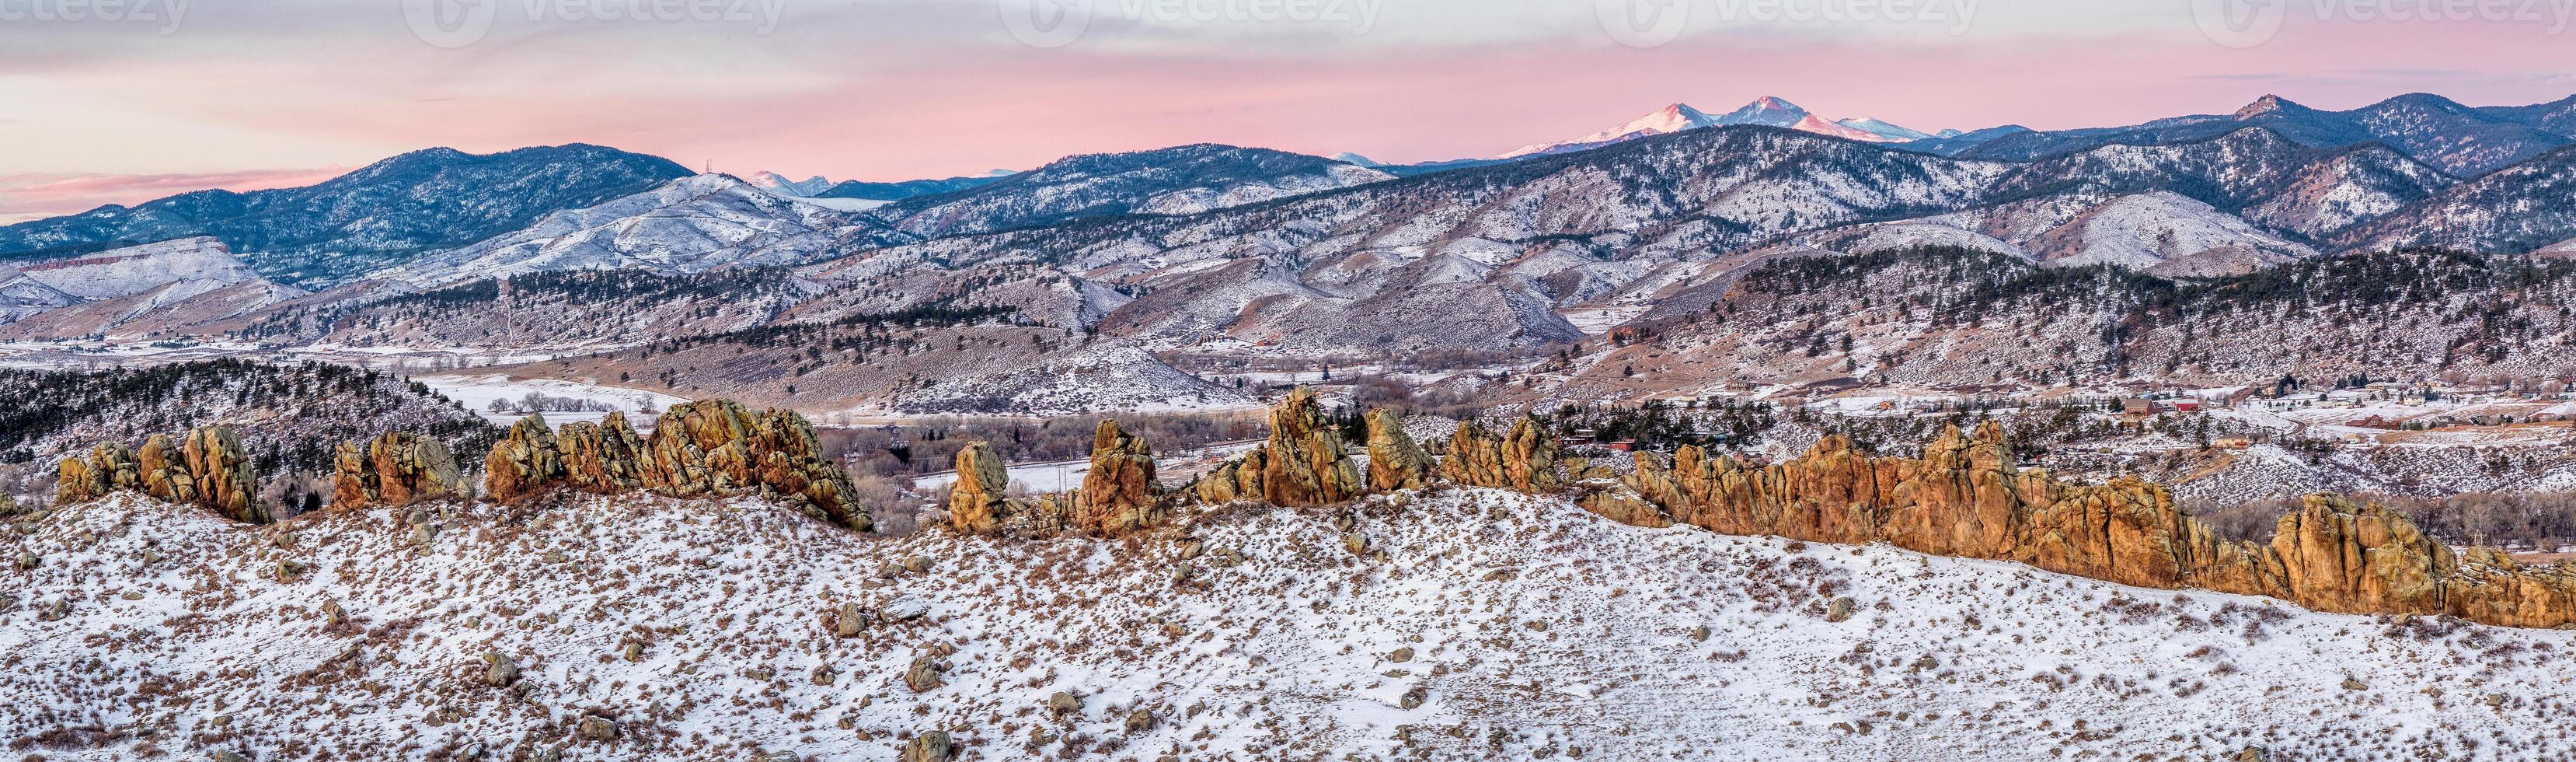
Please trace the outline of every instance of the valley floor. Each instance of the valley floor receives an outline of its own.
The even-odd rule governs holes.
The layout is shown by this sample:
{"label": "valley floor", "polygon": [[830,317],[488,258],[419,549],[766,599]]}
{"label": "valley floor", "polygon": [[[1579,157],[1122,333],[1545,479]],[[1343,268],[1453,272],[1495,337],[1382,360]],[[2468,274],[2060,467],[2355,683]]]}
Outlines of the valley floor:
{"label": "valley floor", "polygon": [[[891,759],[915,732],[949,730],[970,759],[1642,759],[1875,760],[2230,759],[2252,746],[2276,759],[2560,759],[2576,753],[2565,686],[2572,634],[2317,614],[2262,599],[2129,588],[2003,564],[1927,557],[1883,546],[1843,547],[1618,526],[1559,501],[1470,488],[1365,501],[1344,514],[1244,507],[1202,515],[1170,535],[1123,541],[999,542],[931,531],[897,540],[856,536],[763,503],[581,498],[525,510],[480,506],[315,516],[260,530],[126,495],[13,524],[8,603],[0,617],[0,744],[47,760],[198,759],[227,748],[257,759],[540,759],[746,759],[789,751],[810,760]],[[915,693],[902,678],[917,656],[946,666],[938,687]],[[855,637],[835,638],[832,612],[850,602],[873,615]],[[513,688],[485,684],[487,652],[507,654],[521,672]],[[1375,557],[1349,553],[1335,520],[1353,514]],[[578,740],[585,715],[615,722],[615,740]],[[1046,707],[1057,691],[1081,699],[1060,717]],[[1845,622],[1828,617],[1841,596],[1857,604]],[[348,621],[326,626],[329,603]]]}

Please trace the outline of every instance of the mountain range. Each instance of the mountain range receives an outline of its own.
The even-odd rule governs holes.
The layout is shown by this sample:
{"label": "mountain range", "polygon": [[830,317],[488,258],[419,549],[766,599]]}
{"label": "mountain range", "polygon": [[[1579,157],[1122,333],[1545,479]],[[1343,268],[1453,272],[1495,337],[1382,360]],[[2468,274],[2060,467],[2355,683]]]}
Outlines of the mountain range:
{"label": "mountain range", "polygon": [[1894,143],[1924,140],[1948,140],[1961,138],[1965,134],[1953,129],[1929,134],[1871,118],[1826,119],[1785,100],[1768,95],[1731,112],[1714,116],[1679,102],[1618,127],[1571,140],[1529,146],[1495,157],[1509,159],[1586,150],[1644,137],[1719,126],[1757,125],[1783,128],[1865,142]]}
{"label": "mountain range", "polygon": [[[1222,398],[1155,364],[1195,357],[1271,362],[1461,353],[1516,356],[1574,344],[1623,324],[1715,308],[1743,278],[1784,261],[1942,248],[1986,252],[2047,271],[2111,268],[2174,281],[2243,278],[2304,261],[2433,247],[2496,255],[2576,253],[2576,149],[2565,148],[2569,102],[2478,109],[2410,95],[2354,112],[2320,112],[2271,97],[2229,116],[2184,116],[2117,130],[1918,132],[1870,119],[1826,120],[1775,97],[1717,116],[1678,104],[1618,129],[1523,150],[1516,158],[1410,167],[1211,144],[1067,158],[1027,172],[894,183],[791,183],[778,176],[691,175],[664,160],[578,144],[478,156],[440,150],[411,153],[311,188],[236,193],[212,191],[0,228],[2,318],[15,337],[228,337],[297,344],[616,353],[664,339],[913,316],[965,343],[1039,339],[1053,348],[1025,357],[958,351],[901,363],[821,356],[788,368],[696,378],[684,392],[724,391],[722,383],[763,385],[750,397],[792,402],[798,375],[846,378],[832,405],[970,411],[977,405],[1152,398],[1056,387],[1065,369],[1109,362],[1116,377],[1204,400]],[[99,258],[151,265],[106,294],[75,294],[57,281]],[[676,385],[707,350],[663,349],[620,361],[643,367],[682,357],[663,377]],[[168,251],[219,252],[238,267],[206,269]],[[965,397],[912,385],[931,377],[961,379]],[[556,279],[555,272],[612,272],[616,277]],[[1086,344],[1063,345],[1048,331],[1081,333]]]}

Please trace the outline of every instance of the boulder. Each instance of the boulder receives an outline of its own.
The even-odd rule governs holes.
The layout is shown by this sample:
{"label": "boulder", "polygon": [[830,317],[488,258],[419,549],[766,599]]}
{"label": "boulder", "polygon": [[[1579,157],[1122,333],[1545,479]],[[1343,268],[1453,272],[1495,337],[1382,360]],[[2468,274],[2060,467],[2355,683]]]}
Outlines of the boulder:
{"label": "boulder", "polygon": [[901,762],[948,762],[953,754],[951,735],[944,731],[928,731],[915,736],[903,747],[900,758]]}
{"label": "boulder", "polygon": [[335,453],[335,484],[333,509],[348,510],[377,506],[404,506],[427,500],[470,499],[473,493],[444,442],[404,432],[390,432],[368,442],[342,442]]}
{"label": "boulder", "polygon": [[1123,432],[1114,421],[1103,420],[1097,429],[1090,469],[1074,503],[1071,521],[1074,529],[1097,536],[1117,538],[1158,524],[1164,512],[1162,489],[1156,480],[1156,468],[1150,447],[1142,438]]}
{"label": "boulder", "polygon": [[947,523],[952,530],[964,534],[989,534],[997,530],[1007,511],[1008,470],[1006,465],[988,442],[977,440],[958,452],[955,463],[957,477],[950,490]]}
{"label": "boulder", "polygon": [[1339,503],[1356,497],[1365,489],[1358,471],[1346,454],[1340,433],[1323,411],[1311,388],[1296,388],[1271,414],[1272,433],[1263,447],[1262,476],[1263,496],[1273,504],[1289,506],[1315,506]]}
{"label": "boulder", "polygon": [[912,660],[903,675],[903,681],[908,688],[917,693],[926,692],[940,687],[942,683],[936,657],[928,654],[923,654]]}
{"label": "boulder", "polygon": [[1402,417],[1390,410],[1380,409],[1367,414],[1369,466],[1368,485],[1371,490],[1380,492],[1420,488],[1430,476],[1435,464],[1431,456],[1404,430]]}

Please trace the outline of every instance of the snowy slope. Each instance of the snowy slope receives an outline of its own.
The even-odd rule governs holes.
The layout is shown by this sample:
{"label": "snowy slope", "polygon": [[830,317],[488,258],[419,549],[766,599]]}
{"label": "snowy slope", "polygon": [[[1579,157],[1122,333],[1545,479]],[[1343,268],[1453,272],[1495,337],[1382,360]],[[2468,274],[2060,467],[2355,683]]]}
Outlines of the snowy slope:
{"label": "snowy slope", "polygon": [[1641,137],[1665,134],[1718,125],[1715,118],[1688,105],[1676,103],[1620,126],[1571,140],[1528,146],[1494,157],[1498,160],[1583,150]]}
{"label": "snowy slope", "polygon": [[780,265],[801,262],[830,248],[841,236],[864,227],[858,220],[838,211],[774,195],[724,174],[703,174],[676,180],[654,189],[589,208],[550,214],[525,230],[423,258],[420,262],[379,273],[377,277],[428,286],[546,271],[635,268],[663,274],[691,273],[742,265]]}
{"label": "snowy slope", "polygon": [[2199,277],[2242,273],[2317,254],[2313,249],[2255,229],[2251,224],[2195,200],[2165,191],[2121,197],[2101,204],[2038,239],[2034,246],[2047,265],[2063,267],[2110,264],[2159,275]]}
{"label": "snowy slope", "polygon": [[[48,738],[47,760],[102,760],[240,749],[254,758],[497,759],[728,759],[891,760],[909,736],[944,729],[974,758],[1789,760],[2233,759],[2252,746],[2277,759],[2549,759],[2573,753],[2559,692],[2571,634],[2313,614],[2261,599],[2129,588],[1998,563],[1614,525],[1556,501],[1457,488],[1398,507],[1366,503],[1353,530],[1382,558],[1353,556],[1329,513],[1248,507],[1204,518],[1186,530],[1205,550],[1186,561],[1177,538],[1023,543],[957,539],[937,530],[897,540],[862,537],[763,504],[581,498],[559,507],[419,511],[417,531],[393,510],[306,518],[270,531],[226,525],[203,513],[120,497],[38,521],[18,545],[37,558],[2,614],[0,736]],[[830,612],[847,602],[872,616],[856,637],[833,638]],[[499,652],[517,666],[509,688],[487,685],[485,655]],[[901,678],[918,657],[938,672],[938,685],[916,693]],[[615,740],[579,740],[572,731],[588,716],[614,723]],[[1837,596],[1857,604],[1848,622],[1825,617]],[[1059,691],[1079,702],[1059,715],[1045,705]],[[879,571],[917,556],[926,572]],[[281,560],[303,570],[281,582]]]}
{"label": "snowy slope", "polygon": [[822,176],[815,176],[803,181],[794,181],[774,172],[763,171],[741,178],[747,184],[788,197],[812,197],[830,189],[836,184]]}
{"label": "snowy slope", "polygon": [[1712,115],[1684,104],[1673,104],[1621,126],[1570,140],[1527,146],[1493,158],[1508,159],[1557,154],[1591,149],[1641,138],[1715,126],[1746,125],[1771,126],[1867,142],[1899,142],[1926,139],[1934,136],[1869,118],[1830,120],[1780,98],[1766,96],[1726,114]]}
{"label": "snowy slope", "polygon": [[118,249],[75,257],[41,262],[0,265],[0,284],[22,278],[83,300],[110,299],[133,295],[175,283],[194,283],[206,289],[259,279],[258,275],[213,237],[194,237]]}

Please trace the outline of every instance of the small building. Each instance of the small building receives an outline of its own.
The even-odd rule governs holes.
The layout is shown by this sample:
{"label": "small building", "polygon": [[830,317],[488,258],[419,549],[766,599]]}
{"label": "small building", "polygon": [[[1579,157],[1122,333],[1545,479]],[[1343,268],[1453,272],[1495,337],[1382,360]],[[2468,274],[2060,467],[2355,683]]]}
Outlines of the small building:
{"label": "small building", "polygon": [[2143,416],[2152,415],[2155,411],[2155,403],[2151,400],[2143,398],[2126,398],[2121,401],[2123,414],[2134,416]]}
{"label": "small building", "polygon": [[2201,411],[2201,403],[2197,400],[2179,400],[2173,403],[2173,409],[2178,412],[2187,413],[2195,413]]}
{"label": "small building", "polygon": [[1633,440],[1624,440],[1610,443],[1607,446],[1612,450],[1624,453],[1633,453],[1636,449],[1637,443]]}

